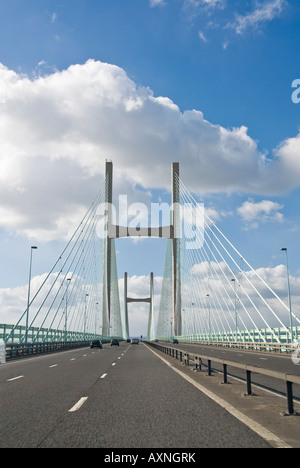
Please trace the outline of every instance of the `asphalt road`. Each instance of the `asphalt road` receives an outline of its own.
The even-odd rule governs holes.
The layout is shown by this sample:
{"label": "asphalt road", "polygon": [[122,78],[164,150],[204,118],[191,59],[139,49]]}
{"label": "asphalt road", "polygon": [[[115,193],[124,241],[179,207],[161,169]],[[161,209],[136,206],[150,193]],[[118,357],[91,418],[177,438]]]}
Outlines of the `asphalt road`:
{"label": "asphalt road", "polygon": [[0,447],[57,448],[179,448],[233,447],[269,447],[268,443],[167,366],[143,344],[133,345],[123,343],[118,347],[105,346],[102,350],[81,349],[12,362],[0,366]]}

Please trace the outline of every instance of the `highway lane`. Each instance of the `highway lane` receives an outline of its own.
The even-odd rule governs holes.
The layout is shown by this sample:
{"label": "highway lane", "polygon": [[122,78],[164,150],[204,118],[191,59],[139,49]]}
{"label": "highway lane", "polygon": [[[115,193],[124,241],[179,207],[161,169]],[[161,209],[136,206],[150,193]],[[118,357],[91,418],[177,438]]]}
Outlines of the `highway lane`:
{"label": "highway lane", "polygon": [[0,367],[0,409],[1,413],[0,430],[0,447],[36,447],[59,422],[61,415],[68,411],[74,406],[81,396],[86,394],[102,375],[108,372],[121,354],[127,350],[125,346],[121,352],[119,347],[110,347],[110,345],[104,345],[103,349],[82,349],[31,358],[12,362]]}
{"label": "highway lane", "polygon": [[0,447],[71,447],[140,448],[262,447],[269,447],[268,443],[261,438],[168,367],[144,345],[129,345],[123,342],[119,348],[105,345],[103,350],[77,350],[10,363],[0,368],[0,408],[1,414]]}

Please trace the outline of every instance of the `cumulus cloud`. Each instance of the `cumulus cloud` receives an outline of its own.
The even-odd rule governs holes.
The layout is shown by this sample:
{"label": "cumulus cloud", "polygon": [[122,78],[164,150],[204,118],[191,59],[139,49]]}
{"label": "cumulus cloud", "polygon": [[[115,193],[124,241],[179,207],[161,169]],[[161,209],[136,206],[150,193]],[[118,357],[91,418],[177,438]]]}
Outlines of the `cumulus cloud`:
{"label": "cumulus cloud", "polygon": [[280,211],[285,207],[278,203],[268,200],[264,200],[260,202],[256,203],[252,200],[247,200],[249,201],[244,202],[242,206],[237,209],[238,213],[245,222],[249,224],[253,227],[257,227],[259,222],[264,222],[262,223],[271,222],[277,222],[282,223],[284,220],[284,216]]}
{"label": "cumulus cloud", "polygon": [[[202,323],[207,325],[208,301],[211,309],[216,332],[221,329],[228,322],[235,329],[235,309],[237,310],[240,330],[247,329],[289,326],[289,318],[287,276],[286,266],[282,265],[266,268],[261,268],[254,270],[240,271],[236,276],[235,283],[232,279],[232,274],[225,262],[210,262],[204,261],[192,267],[187,281],[182,281],[182,300],[186,313],[190,312],[191,297],[193,298],[194,308],[198,317],[202,319]],[[294,325],[300,325],[300,297],[299,292],[300,278],[291,274],[290,280],[292,299],[292,309],[294,320]]]}
{"label": "cumulus cloud", "polygon": [[[283,142],[275,151],[275,160],[267,160],[259,151],[256,143],[248,134],[247,127],[228,129],[207,121],[200,110],[180,111],[177,105],[167,97],[155,96],[151,89],[137,85],[129,78],[124,70],[113,65],[90,60],[82,65],[74,65],[63,71],[55,71],[48,75],[30,78],[0,65],[0,82],[5,91],[5,101],[0,106],[0,225],[5,228],[45,240],[68,237],[95,196],[102,183],[105,159],[112,159],[114,163],[114,193],[128,193],[131,201],[150,199],[150,189],[168,189],[170,185],[170,166],[173,161],[180,161],[182,177],[189,189],[198,192],[230,192],[238,190],[250,193],[273,193],[292,189],[300,184],[300,163],[297,154],[300,136]],[[137,195],[136,185],[142,189]]]}
{"label": "cumulus cloud", "polygon": [[[44,305],[40,310],[32,326],[46,328],[50,327],[55,329],[64,330],[65,296],[65,285],[62,289],[60,282],[56,282]],[[28,285],[25,285],[13,288],[0,289],[0,323],[15,324],[20,318],[26,309],[28,289]],[[74,291],[70,286],[69,296],[68,311],[70,330],[77,331],[83,323],[83,315],[85,311],[84,293],[86,292],[85,285],[83,278],[73,278],[71,285],[76,282],[76,288]],[[149,311],[149,303],[132,303],[128,307],[130,335],[139,337],[142,333],[145,337],[147,333]],[[150,296],[150,277],[142,275],[138,276],[128,276],[128,297],[145,298]],[[154,308],[157,312],[159,306],[162,278],[158,276],[154,278]],[[33,276],[31,284],[31,298],[33,298],[41,286],[45,281],[47,274],[37,276]],[[123,328],[125,324],[124,311],[124,280],[119,278],[120,303]],[[39,296],[31,305],[29,321],[31,323],[38,311],[42,302]],[[93,314],[96,312],[92,309],[90,313],[93,318],[88,320],[89,327],[88,331],[93,332],[95,320]],[[50,275],[49,279],[46,284],[47,291],[57,277],[57,272]],[[19,325],[25,325],[25,314]],[[46,317],[52,303],[51,313]],[[90,303],[94,303],[97,301],[90,298]],[[103,320],[100,312],[99,322]],[[102,289],[102,284],[98,287]],[[89,288],[90,295],[93,296]]]}

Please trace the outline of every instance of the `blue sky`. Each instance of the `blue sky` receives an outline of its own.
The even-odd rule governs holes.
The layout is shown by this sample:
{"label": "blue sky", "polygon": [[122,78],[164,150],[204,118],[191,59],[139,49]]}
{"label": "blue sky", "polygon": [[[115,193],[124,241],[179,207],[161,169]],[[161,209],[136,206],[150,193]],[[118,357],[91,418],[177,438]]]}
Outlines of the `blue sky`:
{"label": "blue sky", "polygon": [[[180,159],[183,180],[215,214],[215,221],[255,268],[272,267],[284,262],[280,247],[288,247],[292,274],[299,277],[299,210],[298,205],[300,190],[300,105],[292,102],[292,81],[299,78],[300,3],[295,0],[62,0],[11,0],[0,4],[0,62],[2,66],[2,119],[9,117],[9,126],[15,118],[16,133],[3,134],[5,152],[11,146],[15,159],[2,161],[3,167],[11,166],[2,177],[3,191],[0,218],[1,259],[0,288],[13,288],[26,284],[30,245],[37,242],[41,246],[35,260],[35,274],[42,274],[51,266],[65,241],[59,229],[46,236],[46,220],[40,218],[43,208],[50,218],[64,219],[72,225],[94,197],[106,156],[114,160],[116,172],[116,193],[123,193],[130,188],[132,197],[156,201],[170,186],[170,163],[173,154]],[[119,142],[113,147],[108,138],[117,138],[121,123],[112,116],[105,145],[98,147],[99,160],[95,166],[94,148],[87,147],[89,130],[83,130],[84,137],[80,139],[80,126],[75,127],[78,146],[89,154],[88,162],[70,146],[61,151],[71,159],[53,160],[49,149],[58,140],[67,145],[71,134],[66,132],[63,138],[55,124],[59,97],[67,79],[73,79],[68,104],[83,90],[74,86],[76,82],[89,89],[91,78],[84,80],[88,69],[88,76],[110,77],[113,93],[133,96],[134,106],[160,96],[169,100],[155,102],[159,109],[145,106],[145,125],[164,128],[169,136],[161,147],[153,140],[156,170],[161,161],[161,173],[152,184],[149,169],[151,151],[143,152],[143,144],[152,142],[149,135],[142,136],[135,119],[128,121],[128,132],[137,143],[127,148]],[[126,270],[132,275],[163,274],[165,242],[156,241],[128,242],[120,241],[117,247],[119,276]],[[60,199],[49,201],[51,182],[32,186],[24,168],[35,168],[37,179],[42,170],[55,174]],[[49,146],[42,149],[24,129],[19,133],[18,123],[29,117],[32,132],[40,131],[41,121]],[[78,176],[79,167],[87,171],[87,184],[80,183],[82,202],[78,194],[68,205],[73,178]],[[129,171],[138,166],[140,170],[136,181],[143,190],[137,194]],[[39,157],[40,151],[46,166],[26,164],[27,158]],[[230,155],[229,147],[239,156],[236,170],[232,174]],[[94,122],[94,107],[91,99],[84,116]],[[30,208],[15,194],[22,189],[27,193]],[[17,111],[9,103],[10,96],[23,102]],[[177,136],[181,152],[175,152],[171,135]],[[193,149],[198,138],[204,154],[199,156]],[[66,190],[67,195],[59,213],[56,209]],[[37,101],[28,109],[29,96],[37,96]],[[50,110],[42,106],[51,101],[50,91],[54,96]],[[267,162],[265,172],[258,169],[262,161]],[[79,64],[63,77],[61,72]],[[23,90],[17,97],[16,81]],[[98,63],[119,67],[106,69]],[[43,96],[42,85],[46,88],[47,98]],[[104,81],[107,93],[112,91]],[[53,78],[40,84],[47,76]],[[90,59],[95,65],[86,65]],[[115,157],[124,150],[124,156]]]}
{"label": "blue sky", "polygon": [[[182,110],[191,109],[201,109],[209,121],[229,127],[245,124],[254,138],[259,140],[262,148],[271,150],[283,139],[296,133],[298,129],[298,110],[290,103],[291,83],[298,75],[297,44],[300,36],[299,27],[300,6],[297,1],[264,2],[218,1],[214,7],[202,6],[202,1],[188,2],[177,0],[158,2],[156,7],[150,7],[150,0],[106,1],[65,0],[61,2],[28,0],[13,1],[1,3],[1,60],[7,67],[31,74],[41,61],[46,61],[45,71],[49,72],[52,67],[60,70],[76,63],[82,63],[91,58],[118,65],[123,68],[136,83],[150,87],[156,95],[169,96]],[[238,17],[249,17],[256,11],[271,3],[282,5],[280,10],[275,8],[269,19],[251,23],[239,34],[235,29]]]}

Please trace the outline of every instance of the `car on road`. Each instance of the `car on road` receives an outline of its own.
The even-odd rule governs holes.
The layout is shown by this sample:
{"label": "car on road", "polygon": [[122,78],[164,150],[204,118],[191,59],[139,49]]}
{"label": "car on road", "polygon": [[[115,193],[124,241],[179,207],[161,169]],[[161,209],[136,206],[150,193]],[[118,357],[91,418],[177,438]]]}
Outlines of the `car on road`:
{"label": "car on road", "polygon": [[111,342],[111,346],[119,346],[119,340],[117,339],[112,339]]}
{"label": "car on road", "polygon": [[139,344],[139,340],[137,339],[132,339],[131,342],[131,344]]}
{"label": "car on road", "polygon": [[179,344],[178,340],[177,339],[173,339],[173,344]]}
{"label": "car on road", "polygon": [[90,344],[90,348],[92,349],[98,347],[96,348],[101,348],[102,350],[102,342],[99,340],[93,340]]}

